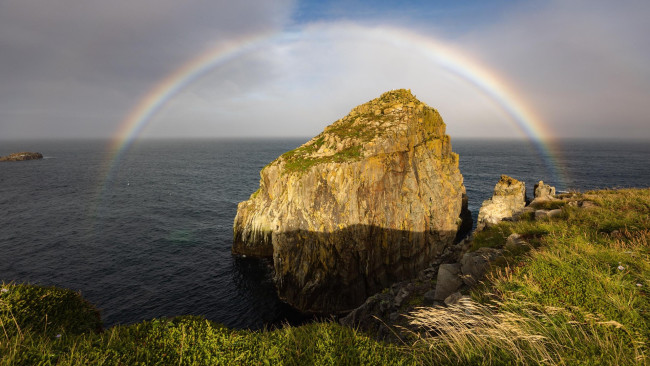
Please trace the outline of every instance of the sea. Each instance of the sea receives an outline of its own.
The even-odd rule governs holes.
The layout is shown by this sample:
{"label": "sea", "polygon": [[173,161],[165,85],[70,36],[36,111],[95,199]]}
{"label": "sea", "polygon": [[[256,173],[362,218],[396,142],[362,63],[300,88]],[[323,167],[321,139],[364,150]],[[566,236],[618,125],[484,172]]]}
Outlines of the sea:
{"label": "sea", "polygon": [[[231,256],[232,226],[238,202],[246,200],[259,186],[259,170],[275,158],[309,139],[138,140],[117,159],[110,152],[108,141],[92,140],[60,141],[0,141],[0,156],[19,151],[39,151],[46,157],[40,160],[0,164],[0,281],[65,287],[77,291],[100,309],[105,326],[134,323],[154,318],[184,315],[198,315],[234,328],[258,329],[287,323],[298,324],[309,319],[278,299],[273,286],[269,261]],[[544,148],[522,140],[471,140],[453,139],[453,150],[460,155],[460,168],[469,199],[469,206],[475,220],[482,201],[488,199],[501,174],[506,174],[525,182],[530,198],[534,183],[542,180],[561,191],[650,186],[650,146],[647,142],[564,140],[558,142],[554,160],[544,153]]]}

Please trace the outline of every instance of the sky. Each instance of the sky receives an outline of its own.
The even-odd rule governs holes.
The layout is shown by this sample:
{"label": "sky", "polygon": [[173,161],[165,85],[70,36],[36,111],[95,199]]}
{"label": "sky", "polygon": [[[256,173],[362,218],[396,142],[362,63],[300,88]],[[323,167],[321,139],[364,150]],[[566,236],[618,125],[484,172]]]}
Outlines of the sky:
{"label": "sky", "polygon": [[323,1],[263,0],[111,0],[0,0],[0,140],[102,138],[311,137],[355,107],[388,90],[406,88],[441,113],[451,138],[583,138],[650,139],[650,36],[650,1],[565,0],[557,1],[392,1],[338,0]]}

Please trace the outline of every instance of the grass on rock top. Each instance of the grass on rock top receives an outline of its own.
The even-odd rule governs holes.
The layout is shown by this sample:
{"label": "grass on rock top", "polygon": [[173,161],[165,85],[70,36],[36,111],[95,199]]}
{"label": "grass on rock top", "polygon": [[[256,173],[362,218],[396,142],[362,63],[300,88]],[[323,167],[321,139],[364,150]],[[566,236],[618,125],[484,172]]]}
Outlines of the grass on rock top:
{"label": "grass on rock top", "polygon": [[[400,89],[387,92],[375,99],[354,108],[349,115],[326,127],[323,132],[305,144],[282,155],[281,159],[285,161],[285,172],[305,172],[314,165],[334,162],[338,163],[358,160],[363,156],[362,152],[365,144],[380,136],[386,135],[388,126],[394,123],[401,117],[393,113],[384,114],[385,111],[399,104],[405,108],[409,103],[412,107],[422,106],[421,110],[410,110],[413,115],[408,118],[421,118],[424,128],[429,128],[433,131],[444,131],[444,123],[438,113],[432,108],[425,105],[415,98],[409,90]],[[318,156],[313,156],[323,145],[335,139],[346,144],[342,149],[337,150],[338,146],[326,146],[335,152],[330,155]]]}
{"label": "grass on rock top", "polygon": [[422,308],[410,317],[424,330],[400,344],[387,344],[333,322],[320,322],[301,326],[262,331],[232,330],[198,317],[188,316],[169,319],[156,319],[131,325],[118,326],[99,332],[96,311],[77,294],[68,290],[27,285],[3,284],[0,294],[0,364],[127,365],[284,364],[288,365],[389,364],[394,365],[445,364],[466,365],[525,364],[643,365],[649,362],[650,318],[650,188],[578,193],[574,198],[594,202],[589,209],[563,204],[563,218],[500,223],[475,237],[476,246],[503,247],[509,233],[520,233],[531,245],[531,250],[518,252],[504,251],[504,257],[496,262],[485,281],[471,291],[473,302],[465,306]]}

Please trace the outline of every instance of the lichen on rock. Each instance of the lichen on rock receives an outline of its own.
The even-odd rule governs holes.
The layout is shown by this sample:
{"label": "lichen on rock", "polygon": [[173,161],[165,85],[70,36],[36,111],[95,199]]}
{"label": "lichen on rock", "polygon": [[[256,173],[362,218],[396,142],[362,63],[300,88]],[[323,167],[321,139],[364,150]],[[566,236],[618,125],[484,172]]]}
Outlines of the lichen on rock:
{"label": "lichen on rock", "polygon": [[319,313],[338,313],[348,311],[363,303],[366,298],[394,282],[414,276],[456,239],[459,230],[468,228],[465,192],[462,176],[458,168],[458,155],[452,152],[449,136],[445,134],[445,124],[436,110],[419,101],[407,90],[394,90],[355,108],[345,117],[326,127],[324,131],[300,147],[284,154],[261,170],[260,189],[247,201],[240,203],[234,223],[233,254],[273,257],[276,284],[280,297],[300,310]]}

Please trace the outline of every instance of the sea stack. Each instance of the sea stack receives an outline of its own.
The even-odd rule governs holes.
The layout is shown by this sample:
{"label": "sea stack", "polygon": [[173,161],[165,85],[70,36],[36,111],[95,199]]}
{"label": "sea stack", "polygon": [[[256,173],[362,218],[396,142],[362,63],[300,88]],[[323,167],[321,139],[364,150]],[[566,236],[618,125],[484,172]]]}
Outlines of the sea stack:
{"label": "sea stack", "polygon": [[409,90],[393,90],[355,108],[346,116],[330,125],[320,134],[301,146],[282,155],[261,170],[260,188],[246,201],[239,203],[234,223],[233,253],[250,256],[272,257],[275,274],[274,280],[280,297],[301,311],[316,313],[341,313],[349,311],[363,303],[366,298],[394,282],[412,277],[425,267],[458,237],[471,228],[471,217],[467,208],[463,178],[458,167],[458,155],[452,151],[449,135],[445,134],[445,124],[437,111],[416,99]]}

